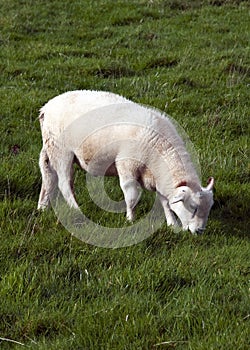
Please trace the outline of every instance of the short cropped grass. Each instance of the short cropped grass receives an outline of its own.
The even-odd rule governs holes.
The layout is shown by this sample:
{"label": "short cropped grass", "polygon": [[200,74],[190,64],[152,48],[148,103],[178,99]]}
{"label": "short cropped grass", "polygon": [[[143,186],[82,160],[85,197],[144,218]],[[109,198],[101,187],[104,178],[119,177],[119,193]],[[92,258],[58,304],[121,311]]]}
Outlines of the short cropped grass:
{"label": "short cropped grass", "polygon": [[[1,163],[0,168],[0,348],[4,349],[115,350],[159,349],[218,350],[247,350],[250,346],[250,288],[249,149],[249,88],[250,84],[249,57],[249,1],[231,0],[156,0],[124,1],[100,0],[44,1],[0,0],[0,129],[1,133],[0,146]],[[153,106],[169,114],[185,129],[198,153],[203,183],[212,175],[215,179],[215,201],[204,236],[193,236],[187,232],[174,232],[164,224],[156,233],[137,245],[120,249],[105,249],[89,245],[75,238],[58,222],[53,210],[43,213],[36,212],[41,180],[38,162],[41,140],[38,118],[39,109],[47,100],[60,93],[76,89],[90,89],[112,91],[140,103]],[[84,189],[84,175],[76,169],[76,195],[86,215],[108,226],[126,224],[124,214],[103,213],[94,206]],[[108,179],[105,186],[113,200],[122,200],[116,179]],[[138,206],[137,215],[143,215],[151,205],[151,194],[146,193]]]}

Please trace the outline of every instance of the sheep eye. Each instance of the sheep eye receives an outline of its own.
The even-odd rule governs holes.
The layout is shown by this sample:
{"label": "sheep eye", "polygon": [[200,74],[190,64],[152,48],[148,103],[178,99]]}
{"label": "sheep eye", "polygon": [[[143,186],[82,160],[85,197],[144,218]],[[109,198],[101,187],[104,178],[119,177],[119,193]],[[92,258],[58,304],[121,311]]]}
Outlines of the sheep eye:
{"label": "sheep eye", "polygon": [[199,207],[196,207],[193,213],[192,218],[194,218],[197,212],[198,208]]}

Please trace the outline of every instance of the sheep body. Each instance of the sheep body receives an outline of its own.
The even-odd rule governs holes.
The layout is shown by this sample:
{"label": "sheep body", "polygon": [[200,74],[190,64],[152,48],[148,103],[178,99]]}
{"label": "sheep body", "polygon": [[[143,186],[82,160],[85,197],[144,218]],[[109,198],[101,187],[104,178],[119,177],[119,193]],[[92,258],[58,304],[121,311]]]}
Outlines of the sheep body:
{"label": "sheep body", "polygon": [[[173,212],[185,200],[189,203],[194,202],[204,210],[202,221],[197,219],[195,225],[187,218],[187,210],[190,215],[190,208],[177,209],[184,229],[188,228],[192,231],[203,230],[211,205],[211,193],[212,185],[207,189],[202,188],[198,175],[183,142],[176,129],[169,119],[153,108],[144,107],[113,93],[83,90],[67,92],[52,99],[40,109],[40,119],[43,142],[43,146],[40,156],[40,167],[43,179],[42,187],[38,204],[38,208],[46,208],[49,203],[49,196],[57,184],[68,204],[72,207],[78,208],[73,192],[73,164],[75,160],[82,168],[93,175],[102,175],[119,176],[120,184],[123,191],[127,208],[127,218],[132,221],[134,217],[134,209],[138,199],[138,183],[143,187],[157,192],[162,203],[168,224],[173,226],[176,222]],[[178,197],[180,189],[185,191],[185,197],[178,201],[174,198]]]}

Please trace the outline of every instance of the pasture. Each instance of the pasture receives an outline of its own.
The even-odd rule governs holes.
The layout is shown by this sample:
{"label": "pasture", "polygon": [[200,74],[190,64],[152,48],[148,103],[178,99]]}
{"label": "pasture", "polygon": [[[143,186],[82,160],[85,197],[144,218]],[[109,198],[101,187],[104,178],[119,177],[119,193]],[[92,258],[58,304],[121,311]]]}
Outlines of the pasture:
{"label": "pasture", "polygon": [[[250,257],[249,119],[250,56],[249,47],[249,1],[231,0],[130,0],[126,1],[100,0],[45,1],[39,0],[0,0],[0,160],[0,349],[75,350],[163,350],[167,349],[196,350],[247,350],[250,346]],[[63,92],[78,89],[104,90],[120,94],[136,102],[155,107],[170,115],[184,128],[198,153],[204,186],[209,176],[215,177],[214,203],[205,233],[199,237],[186,232],[174,232],[165,224],[151,236],[137,245],[118,249],[110,249],[91,246],[74,237],[58,222],[53,210],[41,213],[36,210],[41,183],[38,159],[41,146],[41,137],[38,116],[40,107],[51,98]],[[93,204],[84,189],[85,175],[76,167],[76,195],[86,216],[105,226],[125,225],[125,214],[106,213]],[[121,200],[122,196],[116,179],[105,179],[107,191],[114,200]],[[139,217],[149,210],[153,194],[144,193],[136,212]]]}

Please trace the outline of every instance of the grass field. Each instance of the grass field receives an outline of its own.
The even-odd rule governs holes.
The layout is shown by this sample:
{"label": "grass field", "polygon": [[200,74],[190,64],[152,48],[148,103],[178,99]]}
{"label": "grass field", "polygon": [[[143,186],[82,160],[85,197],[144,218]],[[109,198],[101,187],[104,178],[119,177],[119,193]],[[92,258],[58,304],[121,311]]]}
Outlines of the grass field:
{"label": "grass field", "polygon": [[[131,0],[125,1],[99,0],[46,1],[38,0],[0,0],[0,156],[0,349],[116,350],[159,349],[220,350],[246,350],[250,348],[250,254],[249,118],[250,57],[249,46],[249,2],[237,0]],[[41,182],[38,160],[41,142],[38,114],[39,108],[49,99],[62,92],[76,89],[91,89],[112,91],[138,102],[158,108],[172,116],[185,130],[195,146],[201,165],[203,184],[211,174],[216,179],[215,202],[204,236],[193,236],[187,232],[174,232],[165,225],[152,236],[135,246],[113,250],[88,245],[75,238],[59,223],[53,211],[38,213],[36,208]],[[101,214],[88,199],[84,191],[84,176],[77,170],[77,196],[84,205],[84,213],[94,219]],[[103,225],[112,225],[115,215],[101,212]],[[139,214],[145,211],[151,196],[147,193],[137,209]],[[107,186],[120,196],[117,180],[107,179]]]}

